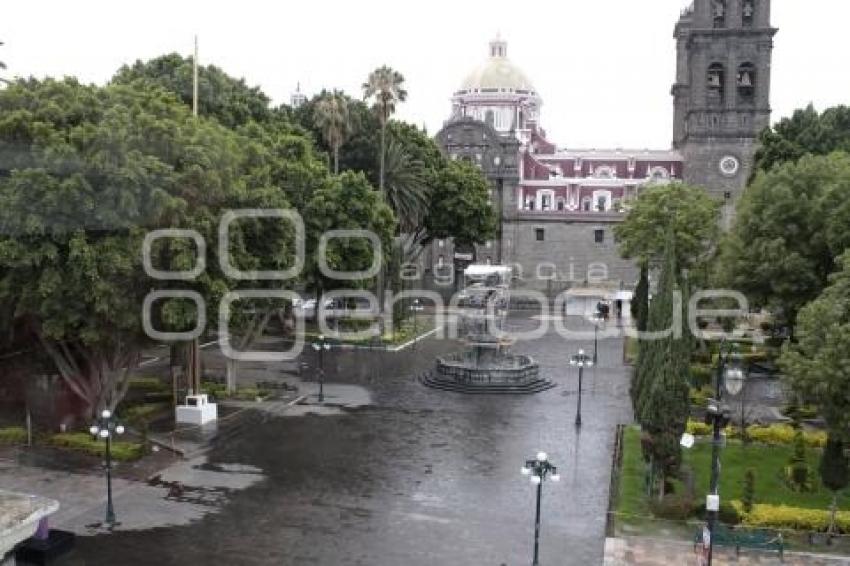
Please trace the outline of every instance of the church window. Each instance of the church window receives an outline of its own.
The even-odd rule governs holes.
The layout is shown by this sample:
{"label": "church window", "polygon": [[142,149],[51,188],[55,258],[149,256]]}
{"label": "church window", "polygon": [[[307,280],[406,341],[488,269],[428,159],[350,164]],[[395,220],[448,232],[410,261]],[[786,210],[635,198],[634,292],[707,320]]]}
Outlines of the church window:
{"label": "church window", "polygon": [[597,211],[598,211],[602,212],[606,210],[607,200],[605,196],[598,196],[597,198],[596,205]]}
{"label": "church window", "polygon": [[750,102],[754,99],[755,89],[755,81],[756,77],[755,70],[755,66],[751,63],[746,62],[739,66],[736,79],[739,100],[743,102]]}
{"label": "church window", "polygon": [[709,66],[707,77],[707,102],[711,105],[722,105],[724,101],[725,69],[721,63],[714,63]]}
{"label": "church window", "polygon": [[535,231],[535,235],[536,241],[543,241],[545,240],[545,236],[544,229],[542,228],[536,228]]}
{"label": "church window", "polygon": [[712,0],[712,15],[714,28],[726,28],[726,0]]}
{"label": "church window", "polygon": [[742,23],[744,27],[753,27],[755,18],[755,0],[744,0],[742,8]]}

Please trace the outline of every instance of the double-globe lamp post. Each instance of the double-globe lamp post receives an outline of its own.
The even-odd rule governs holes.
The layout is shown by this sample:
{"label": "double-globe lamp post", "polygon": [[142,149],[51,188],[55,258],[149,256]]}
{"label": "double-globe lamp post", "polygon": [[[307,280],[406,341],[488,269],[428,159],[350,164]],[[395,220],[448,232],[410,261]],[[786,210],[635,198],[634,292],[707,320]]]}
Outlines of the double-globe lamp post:
{"label": "double-globe lamp post", "polygon": [[569,362],[571,366],[578,367],[579,377],[577,404],[577,410],[575,422],[575,426],[580,427],[582,423],[581,414],[582,393],[583,383],[583,369],[586,367],[591,367],[595,364],[593,357],[586,354],[583,349],[580,349],[578,354],[572,356]]}
{"label": "double-globe lamp post", "polygon": [[560,477],[555,466],[548,460],[548,455],[544,452],[539,452],[534,459],[530,459],[526,461],[525,465],[521,470],[522,475],[526,476],[530,476],[531,483],[537,486],[533,559],[532,566],[539,566],[539,539],[541,520],[542,483],[548,478],[555,482],[560,481]]}
{"label": "double-globe lamp post", "polygon": [[318,400],[320,404],[324,402],[323,386],[324,378],[324,366],[323,357],[324,351],[331,350],[331,345],[326,340],[324,335],[320,335],[318,341],[318,342],[312,344],[313,349],[318,352],[318,367],[319,387]]}
{"label": "double-globe lamp post", "polygon": [[744,386],[746,375],[741,366],[741,359],[734,344],[724,340],[720,345],[715,386],[715,398],[709,400],[705,420],[713,422],[713,434],[710,491],[706,501],[706,508],[708,512],[709,543],[707,564],[711,566],[713,554],[714,538],[720,503],[719,492],[720,458],[720,449],[722,442],[722,430],[730,420],[729,411],[721,404],[723,388],[732,396],[739,394]]}
{"label": "double-globe lamp post", "polygon": [[109,409],[104,409],[99,416],[95,423],[89,428],[89,432],[96,438],[105,439],[105,464],[107,483],[107,500],[106,523],[113,526],[116,522],[116,516],[114,510],[112,495],[111,474],[112,465],[111,448],[111,443],[113,435],[122,435],[125,427],[117,422],[113,413]]}

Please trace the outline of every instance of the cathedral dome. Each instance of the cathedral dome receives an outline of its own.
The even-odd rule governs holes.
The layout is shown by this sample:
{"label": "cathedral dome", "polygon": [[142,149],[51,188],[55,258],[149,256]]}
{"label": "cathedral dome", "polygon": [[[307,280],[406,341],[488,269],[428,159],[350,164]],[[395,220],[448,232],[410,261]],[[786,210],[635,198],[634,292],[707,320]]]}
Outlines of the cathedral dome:
{"label": "cathedral dome", "polygon": [[516,92],[522,94],[536,94],[534,87],[524,72],[507,58],[507,43],[498,38],[490,43],[490,57],[470,73],[465,79],[459,89],[459,93],[488,92]]}

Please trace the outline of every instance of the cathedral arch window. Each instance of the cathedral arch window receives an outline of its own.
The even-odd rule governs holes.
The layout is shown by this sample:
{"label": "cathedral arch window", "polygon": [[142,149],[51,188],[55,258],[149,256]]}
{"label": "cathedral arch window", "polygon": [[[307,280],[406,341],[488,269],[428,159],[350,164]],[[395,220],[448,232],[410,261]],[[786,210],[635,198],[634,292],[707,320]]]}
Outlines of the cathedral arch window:
{"label": "cathedral arch window", "polygon": [[655,183],[660,183],[670,178],[670,174],[666,168],[660,166],[656,166],[651,168],[648,175],[650,182]]}
{"label": "cathedral arch window", "polygon": [[713,63],[708,67],[707,80],[707,101],[709,105],[721,105],[724,103],[725,67],[720,63]]}
{"label": "cathedral arch window", "polygon": [[711,5],[713,24],[714,28],[726,28],[726,0],[712,0],[712,5]]}
{"label": "cathedral arch window", "polygon": [[736,81],[739,101],[744,102],[752,102],[754,98],[755,92],[756,72],[755,67],[752,63],[746,62],[740,65],[737,72]]}
{"label": "cathedral arch window", "polygon": [[756,8],[755,4],[755,0],[744,0],[742,6],[742,23],[743,27],[753,27],[755,19],[755,12]]}

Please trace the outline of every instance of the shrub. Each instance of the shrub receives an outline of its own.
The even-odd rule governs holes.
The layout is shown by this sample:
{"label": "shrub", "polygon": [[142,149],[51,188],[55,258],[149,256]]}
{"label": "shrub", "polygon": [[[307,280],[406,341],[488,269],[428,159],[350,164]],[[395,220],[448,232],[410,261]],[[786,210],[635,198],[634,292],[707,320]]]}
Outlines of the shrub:
{"label": "shrub", "polygon": [[24,444],[27,440],[27,431],[22,427],[11,426],[11,427],[0,428],[0,444]]}
{"label": "shrub", "polygon": [[685,520],[691,517],[694,512],[694,503],[692,498],[684,494],[667,495],[662,499],[653,498],[650,502],[650,510],[655,517],[670,520]]}
{"label": "shrub", "polygon": [[742,497],[743,510],[747,513],[751,512],[753,507],[755,496],[755,470],[752,468],[748,468],[745,473],[744,480],[744,487]]}
{"label": "shrub", "polygon": [[711,366],[703,364],[691,364],[690,371],[691,385],[697,389],[701,389],[711,384],[713,379],[714,372]]}
{"label": "shrub", "polygon": [[171,389],[169,385],[159,378],[157,377],[140,376],[138,377],[134,377],[129,380],[128,390],[149,393],[170,393]]}
{"label": "shrub", "polygon": [[[830,522],[830,512],[825,510],[791,507],[783,505],[754,504],[750,513],[743,513],[743,524],[749,527],[780,529],[787,529],[803,531],[826,532]],[[841,533],[850,533],[850,511],[837,511],[836,516],[836,528]],[[732,503],[738,511],[743,512],[743,503],[739,501],[733,501]]]}
{"label": "shrub", "polygon": [[[55,446],[82,452],[102,457],[105,455],[105,442],[95,438],[86,432],[57,433],[49,438],[49,443]],[[143,448],[140,443],[123,441],[112,441],[111,452],[113,459],[120,461],[124,461],[137,459],[142,456]]]}
{"label": "shrub", "polygon": [[711,425],[700,421],[689,419],[686,426],[686,432],[695,436],[708,436],[713,433],[713,429]]}
{"label": "shrub", "polygon": [[137,426],[142,426],[150,421],[152,417],[163,412],[172,405],[169,403],[158,402],[160,403],[148,403],[127,408],[122,412],[122,416],[129,422]]}
{"label": "shrub", "polygon": [[793,444],[794,448],[793,453],[786,468],[786,481],[791,489],[802,492],[811,491],[812,485],[811,471],[806,458],[806,447],[802,430],[798,428],[795,432]]}
{"label": "shrub", "polygon": [[689,398],[691,405],[699,407],[705,407],[708,400],[714,396],[714,392],[710,386],[705,386],[699,389],[691,388],[689,392]]}
{"label": "shrub", "polygon": [[[775,425],[763,426],[753,425],[747,428],[747,432],[748,438],[752,441],[770,445],[788,445],[793,443],[795,438],[796,431],[791,425]],[[821,448],[825,446],[826,442],[826,433],[822,431],[802,432],[803,440],[806,446],[814,448]]]}
{"label": "shrub", "polygon": [[[725,501],[721,500],[721,502],[718,513],[718,521],[727,525],[736,525],[742,522],[742,515],[739,510],[739,508],[735,506],[734,502]],[[706,515],[705,504],[703,503],[696,508],[696,513],[701,520],[706,520]],[[740,501],[736,503],[740,506]]]}

